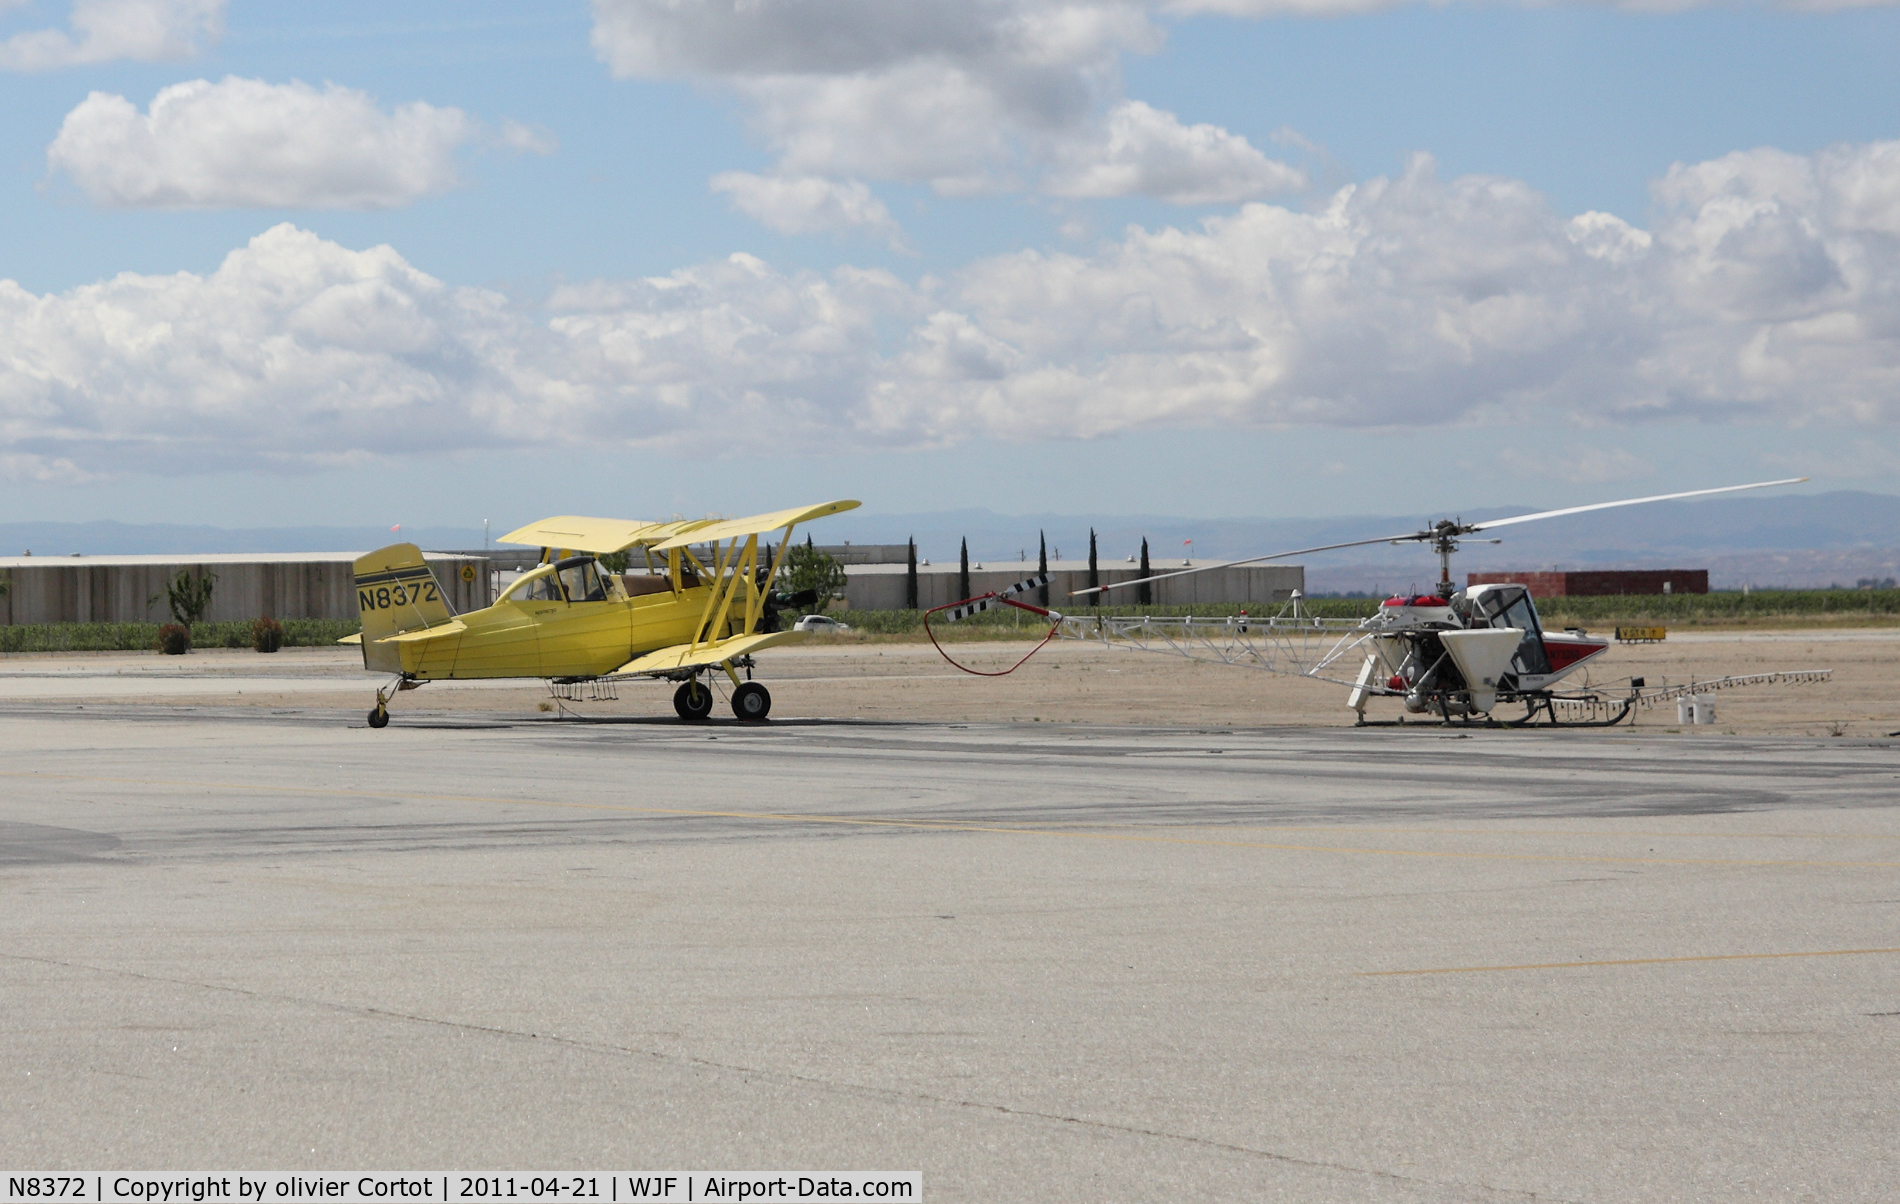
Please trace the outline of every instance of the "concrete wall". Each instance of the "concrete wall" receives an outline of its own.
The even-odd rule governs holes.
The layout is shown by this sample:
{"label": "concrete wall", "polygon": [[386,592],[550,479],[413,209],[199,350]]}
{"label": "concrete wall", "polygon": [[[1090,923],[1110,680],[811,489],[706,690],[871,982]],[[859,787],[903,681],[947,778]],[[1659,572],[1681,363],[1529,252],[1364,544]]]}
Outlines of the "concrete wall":
{"label": "concrete wall", "polygon": [[815,545],[815,550],[827,554],[840,565],[889,564],[907,564],[908,544],[862,544],[858,545]]}
{"label": "concrete wall", "polygon": [[[197,575],[208,570],[217,576],[206,621],[252,620],[263,615],[285,620],[310,618],[354,620],[358,617],[350,556],[300,559],[290,557],[250,560],[241,557],[165,560],[155,557],[123,558],[9,558],[0,575],[9,581],[8,594],[0,600],[0,613],[8,624],[79,622],[167,622],[171,619],[165,595],[166,584],[182,567]],[[427,556],[452,610],[458,613],[489,605],[491,575],[478,558]],[[473,580],[464,580],[463,567],[473,568]]]}
{"label": "concrete wall", "polygon": [[[1219,568],[1151,585],[1154,606],[1200,604],[1268,607],[1285,603],[1293,590],[1304,588],[1304,569],[1296,564]],[[906,567],[879,565],[875,566],[845,566],[848,581],[846,596],[851,609],[903,609],[906,605]],[[918,570],[919,607],[925,609],[959,601],[957,566],[932,565]],[[1050,605],[1057,610],[1079,609],[1090,602],[1068,597],[1070,591],[1088,587],[1087,569],[1066,561],[1061,567],[1051,566]],[[1037,572],[1035,565],[1009,561],[1004,567],[971,568],[970,595],[1001,590]],[[1135,566],[1119,562],[1100,567],[1100,584],[1134,580],[1141,576]],[[1138,589],[1111,590],[1099,604],[1111,608],[1137,604]],[[1153,573],[1173,571],[1177,566],[1155,565]]]}

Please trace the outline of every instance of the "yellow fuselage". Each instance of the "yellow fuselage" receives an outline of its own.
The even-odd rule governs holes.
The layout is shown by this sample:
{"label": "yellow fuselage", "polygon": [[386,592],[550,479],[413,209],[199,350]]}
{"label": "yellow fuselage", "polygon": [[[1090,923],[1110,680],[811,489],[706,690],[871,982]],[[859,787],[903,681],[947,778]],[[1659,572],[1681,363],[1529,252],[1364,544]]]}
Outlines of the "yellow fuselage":
{"label": "yellow fuselage", "polygon": [[692,642],[712,591],[703,585],[678,591],[591,602],[504,599],[484,609],[456,616],[467,629],[456,635],[401,645],[402,672],[419,680],[591,676],[611,673],[642,653]]}

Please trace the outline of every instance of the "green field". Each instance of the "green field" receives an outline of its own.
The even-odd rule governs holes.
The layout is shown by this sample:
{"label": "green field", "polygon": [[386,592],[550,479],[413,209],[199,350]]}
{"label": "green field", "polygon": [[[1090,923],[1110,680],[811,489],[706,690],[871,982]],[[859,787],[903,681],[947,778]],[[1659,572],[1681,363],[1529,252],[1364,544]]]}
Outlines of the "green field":
{"label": "green field", "polygon": [[[1538,602],[1539,613],[1548,627],[1578,626],[1604,628],[1619,625],[1658,625],[1676,628],[1718,629],[1877,626],[1900,625],[1900,589],[1843,590],[1760,590],[1726,593],[1555,598]],[[1001,607],[955,624],[932,620],[940,639],[983,639],[1039,637],[1046,629],[1035,616]],[[845,611],[837,616],[865,636],[920,637],[924,634],[919,611]],[[1064,613],[1079,616],[1092,614],[1223,617],[1241,613],[1238,606],[1204,605],[1183,607],[1121,606],[1097,609],[1070,607]],[[1302,600],[1301,614],[1332,618],[1363,618],[1377,612],[1381,598],[1319,598]],[[1248,612],[1257,617],[1275,614],[1281,607],[1254,606]]]}
{"label": "green field", "polygon": [[[75,623],[0,626],[0,653],[14,653],[147,650],[156,652],[160,623]],[[360,630],[360,622],[331,620],[281,620],[285,646],[324,646]],[[200,648],[250,648],[252,644],[252,621],[251,620],[195,624],[192,628],[193,646]]]}

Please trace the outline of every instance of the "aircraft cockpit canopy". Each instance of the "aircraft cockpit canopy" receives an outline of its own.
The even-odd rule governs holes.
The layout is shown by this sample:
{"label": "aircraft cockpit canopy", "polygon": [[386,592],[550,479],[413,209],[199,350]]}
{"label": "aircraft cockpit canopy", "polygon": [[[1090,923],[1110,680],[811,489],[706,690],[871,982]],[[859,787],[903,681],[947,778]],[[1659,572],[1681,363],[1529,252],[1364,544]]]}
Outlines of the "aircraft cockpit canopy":
{"label": "aircraft cockpit canopy", "polygon": [[573,556],[529,571],[503,591],[497,601],[532,602],[598,602],[623,600],[626,596],[617,578],[603,572],[593,556]]}
{"label": "aircraft cockpit canopy", "polygon": [[564,601],[559,580],[554,572],[546,572],[526,576],[503,593],[503,598],[521,602]]}
{"label": "aircraft cockpit canopy", "polygon": [[1495,628],[1519,628],[1525,632],[1514,659],[1514,666],[1519,674],[1542,675],[1551,672],[1543,643],[1539,620],[1528,589],[1524,585],[1507,583],[1473,588],[1468,591],[1474,613],[1488,621],[1488,625]]}
{"label": "aircraft cockpit canopy", "polygon": [[556,563],[556,575],[565,591],[567,600],[571,602],[600,602],[609,600],[610,596],[595,559],[591,556],[567,557]]}

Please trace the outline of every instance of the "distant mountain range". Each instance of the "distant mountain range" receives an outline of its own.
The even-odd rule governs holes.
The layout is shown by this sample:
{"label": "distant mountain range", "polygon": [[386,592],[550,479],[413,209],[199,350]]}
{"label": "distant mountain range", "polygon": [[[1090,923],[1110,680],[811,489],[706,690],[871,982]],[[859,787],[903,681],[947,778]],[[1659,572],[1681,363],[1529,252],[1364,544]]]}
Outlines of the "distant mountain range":
{"label": "distant mountain range", "polygon": [[[1503,545],[1468,543],[1455,562],[1455,570],[1591,568],[1709,568],[1714,587],[1852,585],[1861,578],[1900,577],[1900,497],[1844,491],[1813,495],[1755,496],[1666,503],[1555,519],[1502,531]],[[1038,531],[1046,533],[1052,557],[1084,557],[1090,527],[1094,527],[1102,559],[1126,560],[1147,537],[1154,564],[1179,563],[1191,538],[1194,559],[1230,559],[1418,530],[1440,514],[1299,519],[1235,518],[1203,519],[1148,515],[1002,515],[986,509],[897,514],[860,509],[809,527],[821,543],[901,543],[914,536],[923,556],[940,561],[954,558],[967,537],[972,557],[991,562],[1036,556]],[[90,554],[332,551],[373,548],[402,538],[432,549],[481,548],[480,528],[309,527],[230,529],[204,525],[97,523],[0,523],[0,554]],[[1382,545],[1304,556],[1310,593],[1392,589],[1435,579],[1436,563],[1423,547]],[[1464,513],[1468,521],[1530,512],[1531,507],[1503,507]]]}
{"label": "distant mountain range", "polygon": [[[1454,561],[1454,571],[1602,568],[1708,568],[1713,587],[1853,585],[1860,578],[1900,577],[1900,497],[1845,491],[1813,495],[1757,496],[1673,502],[1554,519],[1498,532],[1502,545],[1467,542]],[[952,558],[966,536],[973,557],[1005,561],[1013,551],[1034,561],[1038,530],[1066,557],[1085,556],[1089,527],[1094,526],[1101,557],[1125,561],[1147,537],[1153,563],[1179,564],[1190,538],[1194,558],[1232,559],[1419,530],[1442,514],[1291,519],[1191,519],[1174,516],[1004,516],[985,510],[882,516],[860,510],[825,521],[822,539],[894,544],[914,535],[924,556]],[[1310,592],[1376,591],[1436,580],[1436,561],[1425,548],[1409,545],[1363,547],[1304,556]],[[1533,512],[1530,506],[1479,509],[1455,516],[1469,521]]]}
{"label": "distant mountain range", "polygon": [[14,556],[29,551],[34,555],[174,554],[369,550],[405,539],[428,548],[481,548],[483,530],[442,527],[410,528],[327,526],[231,529],[211,526],[168,524],[132,524],[104,521],[83,523],[0,523],[0,555]]}

